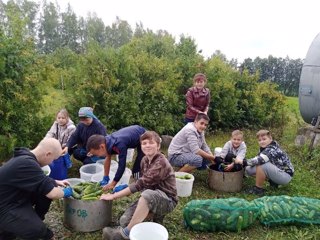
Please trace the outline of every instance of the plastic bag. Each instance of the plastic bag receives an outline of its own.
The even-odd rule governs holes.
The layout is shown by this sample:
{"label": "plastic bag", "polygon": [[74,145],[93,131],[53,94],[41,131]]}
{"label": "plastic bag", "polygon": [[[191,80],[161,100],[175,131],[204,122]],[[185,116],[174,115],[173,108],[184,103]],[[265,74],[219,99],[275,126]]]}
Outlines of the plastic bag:
{"label": "plastic bag", "polygon": [[259,219],[261,223],[267,225],[267,226],[293,224],[297,223],[300,224],[320,224],[320,200],[316,199],[301,197],[279,196],[266,196],[254,200],[253,203],[261,208]]}
{"label": "plastic bag", "polygon": [[188,203],[185,207],[183,211],[184,220],[186,226],[194,230],[214,232],[215,231],[222,231],[226,230],[239,232],[243,229],[249,227],[255,221],[259,214],[259,207],[243,199],[239,198],[229,198],[227,199],[197,200],[193,200]]}

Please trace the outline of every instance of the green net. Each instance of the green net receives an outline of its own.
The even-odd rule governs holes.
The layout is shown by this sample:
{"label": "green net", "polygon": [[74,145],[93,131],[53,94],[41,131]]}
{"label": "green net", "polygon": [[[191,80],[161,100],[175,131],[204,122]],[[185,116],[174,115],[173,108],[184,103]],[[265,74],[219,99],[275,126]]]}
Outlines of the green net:
{"label": "green net", "polygon": [[261,208],[259,219],[261,223],[270,226],[277,225],[281,224],[281,225],[298,223],[299,224],[320,224],[320,200],[316,199],[301,197],[277,196],[267,196],[260,198],[256,199],[252,202],[257,206]]}
{"label": "green net", "polygon": [[194,230],[201,231],[207,231],[211,232],[218,231],[223,231],[227,230],[232,231],[236,231],[240,232],[241,230],[250,226],[255,221],[259,214],[259,207],[243,199],[237,198],[230,198],[226,199],[198,200],[193,200],[187,203],[183,211],[183,215],[186,226]]}

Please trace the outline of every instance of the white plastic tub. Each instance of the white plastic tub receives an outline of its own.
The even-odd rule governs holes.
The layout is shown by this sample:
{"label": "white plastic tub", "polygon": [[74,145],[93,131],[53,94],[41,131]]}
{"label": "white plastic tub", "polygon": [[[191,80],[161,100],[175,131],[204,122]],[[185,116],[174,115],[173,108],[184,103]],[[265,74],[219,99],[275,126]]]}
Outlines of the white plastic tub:
{"label": "white plastic tub", "polygon": [[133,226],[130,232],[130,236],[129,236],[131,240],[168,240],[169,236],[167,229],[163,226],[157,223],[151,222],[142,222]]}
{"label": "white plastic tub", "polygon": [[216,147],[214,150],[214,155],[216,156],[220,154],[222,150],[222,148],[220,147]]}
{"label": "white plastic tub", "polygon": [[51,172],[51,167],[50,169],[49,165],[45,165],[47,166],[43,166],[42,169],[47,177],[48,176],[49,176]]}
{"label": "white plastic tub", "polygon": [[[134,152],[134,148],[128,148],[127,151],[126,162],[132,162],[133,160]],[[119,163],[119,158],[117,154],[116,157],[116,159]]]}
{"label": "white plastic tub", "polygon": [[[126,184],[130,185],[129,184],[130,178],[132,174],[132,171],[128,168],[126,168],[122,176],[122,177],[119,181],[116,186]],[[115,176],[116,172],[117,169],[114,170],[110,169],[109,178],[110,176],[110,182],[112,182]]]}
{"label": "white plastic tub", "polygon": [[98,174],[93,174],[91,178],[91,182],[98,182],[102,181],[102,180],[104,176],[104,174],[100,173],[96,173]]}
{"label": "white plastic tub", "polygon": [[82,166],[79,171],[80,171],[80,178],[86,181],[91,181],[92,176],[99,173],[103,175],[104,170],[104,166],[100,164],[94,163],[93,164],[89,164],[85,165]]}
{"label": "white plastic tub", "polygon": [[[118,162],[114,160],[111,160],[110,170],[111,169],[117,169],[118,167]],[[105,159],[101,160],[97,160],[99,161],[95,162],[104,166]]]}
{"label": "white plastic tub", "polygon": [[65,179],[70,183],[71,188],[72,187],[80,183],[85,182],[85,180],[78,178],[67,178],[69,179]]}
{"label": "white plastic tub", "polygon": [[177,177],[177,176],[181,177],[187,175],[189,175],[190,179],[184,179],[176,178],[177,195],[180,197],[187,197],[191,195],[192,193],[193,184],[194,180],[194,176],[191,174],[184,172],[175,172],[175,176]]}

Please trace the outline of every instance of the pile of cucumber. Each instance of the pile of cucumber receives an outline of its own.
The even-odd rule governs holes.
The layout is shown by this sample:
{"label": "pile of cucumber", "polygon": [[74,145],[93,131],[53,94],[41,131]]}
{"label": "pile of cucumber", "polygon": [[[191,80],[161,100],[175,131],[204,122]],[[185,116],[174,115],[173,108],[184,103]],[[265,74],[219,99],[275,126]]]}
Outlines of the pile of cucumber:
{"label": "pile of cucumber", "polygon": [[183,211],[184,220],[186,226],[194,230],[214,232],[215,231],[224,231],[226,230],[239,232],[243,229],[248,227],[254,223],[259,214],[259,208],[253,204],[243,199],[239,198],[229,198],[227,199],[197,200],[190,201],[185,207]]}
{"label": "pile of cucumber", "polygon": [[205,200],[193,200],[187,203],[183,211],[185,226],[194,230],[201,231],[207,231],[211,232],[218,231],[235,231],[239,232],[253,224],[258,217],[262,224],[269,226],[291,224],[320,224],[320,200],[311,198],[301,197],[279,196],[266,196],[261,198],[258,198],[250,202],[244,199],[238,198],[217,199]]}
{"label": "pile of cucumber", "polygon": [[266,196],[261,198],[256,199],[253,201],[256,205],[261,207],[260,216],[259,215],[260,222],[264,224],[269,226],[273,225],[286,224],[297,223],[316,224],[320,224],[320,200],[316,199],[301,197],[279,196]]}
{"label": "pile of cucumber", "polygon": [[174,176],[179,179],[185,180],[189,180],[193,178],[192,177],[190,174],[186,174],[182,176],[175,175],[177,176]]}
{"label": "pile of cucumber", "polygon": [[73,191],[72,197],[75,199],[80,200],[98,200],[103,192],[102,187],[101,188],[99,181],[98,183],[88,182],[82,182],[72,187]]}

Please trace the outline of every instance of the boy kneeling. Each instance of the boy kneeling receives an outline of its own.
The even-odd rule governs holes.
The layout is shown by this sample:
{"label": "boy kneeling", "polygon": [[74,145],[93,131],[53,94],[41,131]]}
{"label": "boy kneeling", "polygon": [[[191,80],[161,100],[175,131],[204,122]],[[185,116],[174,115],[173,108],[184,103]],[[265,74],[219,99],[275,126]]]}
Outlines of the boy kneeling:
{"label": "boy kneeling", "polygon": [[261,130],[257,132],[258,141],[260,148],[260,153],[255,157],[250,159],[244,160],[244,165],[247,165],[246,170],[246,174],[250,176],[255,176],[256,180],[256,185],[252,188],[247,191],[248,194],[264,195],[265,191],[263,187],[266,180],[268,180],[271,186],[276,187],[279,185],[284,185],[288,184],[291,180],[294,173],[294,169],[292,164],[286,152],[282,150],[277,142],[273,140],[270,131],[266,130]]}
{"label": "boy kneeling", "polygon": [[129,239],[129,233],[133,226],[144,221],[148,216],[153,215],[153,221],[161,223],[165,215],[173,210],[177,204],[178,200],[177,198],[176,181],[174,171],[166,157],[160,152],[160,144],[161,140],[158,134],[152,131],[146,131],[140,138],[141,148],[145,155],[141,162],[141,177],[136,182],[131,184],[126,188],[118,192],[111,194],[103,194],[100,199],[103,200],[113,200],[124,197],[136,192],[141,191],[141,197],[129,207],[121,217],[120,220],[120,227],[116,229],[108,227],[103,229],[103,239],[107,240],[122,239]]}

